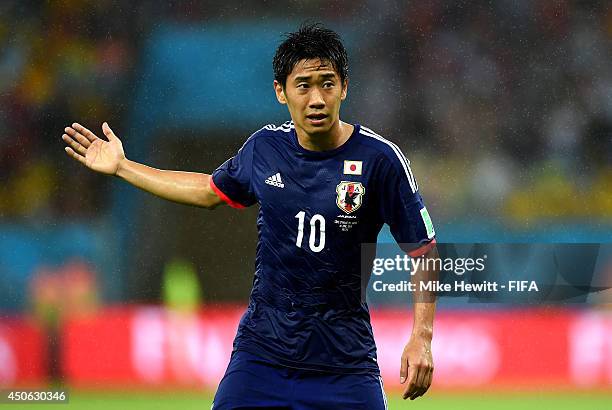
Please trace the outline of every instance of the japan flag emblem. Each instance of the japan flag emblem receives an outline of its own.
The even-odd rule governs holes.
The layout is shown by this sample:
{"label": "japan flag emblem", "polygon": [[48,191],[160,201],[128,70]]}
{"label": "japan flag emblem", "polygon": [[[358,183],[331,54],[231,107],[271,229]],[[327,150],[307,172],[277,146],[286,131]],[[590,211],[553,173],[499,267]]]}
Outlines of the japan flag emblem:
{"label": "japan flag emblem", "polygon": [[352,213],[361,207],[363,201],[363,197],[365,193],[365,187],[359,182],[341,181],[336,188],[337,195],[336,202],[338,207],[343,211],[348,214]]}
{"label": "japan flag emblem", "polygon": [[362,161],[345,160],[344,163],[343,173],[346,175],[362,175]]}

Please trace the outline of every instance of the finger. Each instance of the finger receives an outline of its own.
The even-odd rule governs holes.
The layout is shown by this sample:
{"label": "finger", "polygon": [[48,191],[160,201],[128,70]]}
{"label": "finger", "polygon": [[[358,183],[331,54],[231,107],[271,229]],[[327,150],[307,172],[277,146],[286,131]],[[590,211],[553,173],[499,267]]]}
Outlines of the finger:
{"label": "finger", "polygon": [[72,126],[73,128],[83,135],[91,142],[92,142],[99,138],[92,132],[78,123],[73,123]]}
{"label": "finger", "polygon": [[74,140],[69,136],[66,134],[62,134],[62,139],[75,151],[79,154],[83,156],[85,156],[87,152],[87,150],[78,142]]}
{"label": "finger", "polygon": [[82,156],[75,152],[72,148],[68,147],[65,147],[65,150],[68,155],[77,160],[83,164],[86,165],[86,161],[85,157]]}
{"label": "finger", "polygon": [[88,147],[93,143],[79,132],[76,132],[73,138],[77,140],[79,144],[86,148],[90,148]]}
{"label": "finger", "polygon": [[401,359],[400,374],[400,382],[401,384],[405,383],[405,382],[407,378],[408,366],[408,362],[406,357],[402,355]]}
{"label": "finger", "polygon": [[91,141],[78,131],[73,128],[67,126],[64,130],[66,134],[70,136],[72,138],[77,141],[86,148],[88,148],[91,143]]}
{"label": "finger", "polygon": [[417,388],[418,387],[416,383],[418,375],[418,369],[415,365],[411,366],[409,364],[408,371],[408,376],[407,381],[408,385],[403,397],[405,399],[412,396],[415,392]]}
{"label": "finger", "polygon": [[109,141],[113,140],[118,138],[116,136],[109,126],[107,122],[104,122],[102,125],[102,129],[104,133],[107,137]]}
{"label": "finger", "polygon": [[432,383],[433,377],[433,367],[431,367],[427,373],[426,383],[425,388],[423,392],[423,395],[428,391]]}
{"label": "finger", "polygon": [[418,376],[417,376],[415,393],[409,399],[413,400],[424,394],[425,389],[425,380],[427,377],[427,368],[423,367],[419,367]]}

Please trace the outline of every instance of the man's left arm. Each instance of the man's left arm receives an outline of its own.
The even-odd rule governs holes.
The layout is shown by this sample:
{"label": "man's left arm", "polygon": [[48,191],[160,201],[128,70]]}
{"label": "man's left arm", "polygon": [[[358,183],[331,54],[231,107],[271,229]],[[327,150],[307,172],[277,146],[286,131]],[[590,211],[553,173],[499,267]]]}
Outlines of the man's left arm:
{"label": "man's left arm", "polygon": [[[403,398],[413,400],[425,394],[431,385],[434,367],[431,346],[433,334],[433,323],[436,304],[435,293],[431,291],[421,290],[420,284],[437,279],[438,272],[434,270],[427,270],[425,265],[421,264],[412,277],[412,283],[416,286],[413,295],[414,315],[412,332],[410,338],[403,351],[401,359],[400,382],[406,385],[403,394]],[[424,261],[430,258],[438,258],[438,253],[435,244],[422,256]]]}
{"label": "man's left arm", "polygon": [[[410,162],[396,149],[391,153],[386,153],[379,158],[376,179],[380,181],[378,198],[379,214],[383,222],[389,225],[390,231],[399,246],[413,258],[435,258],[439,257],[436,247],[435,232],[432,221],[420,195],[416,181],[409,166]],[[423,264],[414,264],[417,272],[411,272],[413,286],[417,287],[413,293],[414,307],[414,322],[411,336],[403,351],[401,362],[400,382],[406,385],[403,397],[413,399],[424,395],[431,384],[433,373],[433,362],[431,348],[435,307],[435,293],[421,289],[419,284],[427,282],[437,276],[437,272],[427,270]]]}

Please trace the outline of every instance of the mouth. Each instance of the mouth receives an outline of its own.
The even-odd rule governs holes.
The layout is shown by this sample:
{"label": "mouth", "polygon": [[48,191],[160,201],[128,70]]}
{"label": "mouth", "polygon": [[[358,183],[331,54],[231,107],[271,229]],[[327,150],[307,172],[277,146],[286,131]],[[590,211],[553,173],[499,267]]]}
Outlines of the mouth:
{"label": "mouth", "polygon": [[319,125],[323,123],[328,116],[328,115],[321,113],[317,113],[313,114],[310,114],[306,116],[310,123],[314,125]]}

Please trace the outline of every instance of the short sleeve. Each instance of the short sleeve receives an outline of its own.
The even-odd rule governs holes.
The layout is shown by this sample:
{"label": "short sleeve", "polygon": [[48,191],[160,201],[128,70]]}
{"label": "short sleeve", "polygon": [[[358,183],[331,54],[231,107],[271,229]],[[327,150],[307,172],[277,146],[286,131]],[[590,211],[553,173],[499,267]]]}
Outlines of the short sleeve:
{"label": "short sleeve", "polygon": [[251,180],[253,165],[254,144],[255,138],[249,138],[235,156],[227,160],[215,170],[212,176],[211,186],[218,196],[224,201],[234,208],[244,208],[255,204],[257,201],[252,189]]}
{"label": "short sleeve", "polygon": [[379,163],[378,183],[379,191],[379,210],[382,221],[388,225],[395,240],[413,257],[418,257],[429,251],[435,245],[435,233],[432,221],[418,189],[418,185],[410,168],[408,160],[402,155],[394,159],[384,155]]}

